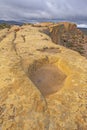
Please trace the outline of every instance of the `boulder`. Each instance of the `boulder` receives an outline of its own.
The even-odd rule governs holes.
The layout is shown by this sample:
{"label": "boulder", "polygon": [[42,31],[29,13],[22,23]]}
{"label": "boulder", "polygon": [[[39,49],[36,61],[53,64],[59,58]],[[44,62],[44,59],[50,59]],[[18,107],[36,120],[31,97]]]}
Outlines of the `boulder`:
{"label": "boulder", "polygon": [[50,33],[50,37],[51,35],[52,40],[54,43],[59,44],[68,48],[69,48],[78,52],[82,55],[83,55],[87,57],[86,49],[84,48],[86,48],[85,45],[85,43],[87,47],[87,37],[81,30],[77,28],[76,24],[72,23],[64,22],[60,22],[60,23],[53,25],[49,27]]}

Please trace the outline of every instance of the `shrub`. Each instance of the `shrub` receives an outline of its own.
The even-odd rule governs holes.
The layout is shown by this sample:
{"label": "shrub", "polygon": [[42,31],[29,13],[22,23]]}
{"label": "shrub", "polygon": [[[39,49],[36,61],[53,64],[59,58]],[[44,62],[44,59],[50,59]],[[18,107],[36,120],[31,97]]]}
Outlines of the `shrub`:
{"label": "shrub", "polygon": [[0,25],[0,29],[9,28],[12,26],[6,23],[1,23]]}

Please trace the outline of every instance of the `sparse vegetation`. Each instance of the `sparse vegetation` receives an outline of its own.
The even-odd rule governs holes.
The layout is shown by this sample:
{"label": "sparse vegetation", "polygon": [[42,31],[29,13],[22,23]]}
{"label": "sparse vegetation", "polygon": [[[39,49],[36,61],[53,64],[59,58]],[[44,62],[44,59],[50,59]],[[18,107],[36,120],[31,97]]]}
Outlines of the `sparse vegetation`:
{"label": "sparse vegetation", "polygon": [[84,52],[84,48],[79,46],[79,47],[76,48],[76,52],[77,51],[81,54],[85,53]]}
{"label": "sparse vegetation", "polygon": [[0,25],[0,29],[9,28],[12,26],[6,23],[1,23]]}
{"label": "sparse vegetation", "polygon": [[66,41],[65,46],[69,48],[74,46],[73,45],[71,42],[67,42]]}

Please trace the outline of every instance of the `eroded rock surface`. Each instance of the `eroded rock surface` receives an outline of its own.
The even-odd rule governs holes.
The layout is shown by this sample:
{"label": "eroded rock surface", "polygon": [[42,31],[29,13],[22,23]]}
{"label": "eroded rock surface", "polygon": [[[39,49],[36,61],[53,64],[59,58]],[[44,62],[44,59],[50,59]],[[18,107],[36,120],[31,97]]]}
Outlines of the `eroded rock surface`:
{"label": "eroded rock surface", "polygon": [[76,24],[72,23],[64,22],[63,22],[49,26],[50,30],[50,34],[53,42],[57,44],[61,45],[74,50],[78,52],[82,55],[86,57],[87,57],[87,35],[84,34],[81,30],[77,28]]}
{"label": "eroded rock surface", "polygon": [[41,65],[43,66],[39,68],[33,72],[31,72],[33,73],[29,76],[32,81],[35,85],[35,87],[36,85],[38,89],[39,87],[39,89],[44,96],[46,96],[53,93],[57,92],[60,88],[62,85],[63,87],[63,83],[66,77],[66,75],[61,72],[58,68],[58,67],[48,64],[49,65],[43,65],[45,66]]}
{"label": "eroded rock surface", "polygon": [[49,36],[43,33],[43,27],[32,27],[32,25],[25,25],[21,27],[13,26],[10,30],[4,29],[2,34],[0,30],[0,37],[3,37],[4,34],[6,36],[0,40],[0,46],[0,130],[81,130],[87,130],[87,61],[85,57],[83,57],[78,53],[62,46],[56,45],[54,44]]}

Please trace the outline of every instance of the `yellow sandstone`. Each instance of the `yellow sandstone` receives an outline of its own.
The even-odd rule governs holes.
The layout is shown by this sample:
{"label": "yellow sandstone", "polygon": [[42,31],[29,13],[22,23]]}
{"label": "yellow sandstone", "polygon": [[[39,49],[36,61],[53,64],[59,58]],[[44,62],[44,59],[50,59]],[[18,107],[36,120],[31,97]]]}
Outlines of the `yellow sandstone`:
{"label": "yellow sandstone", "polygon": [[[79,54],[79,53],[71,50],[59,45],[57,45],[52,42],[50,37],[43,32],[44,27],[34,27],[31,25],[25,25],[20,27],[14,26],[8,30],[4,28],[3,33],[7,35],[1,39],[0,44],[0,130],[87,130],[87,59]],[[0,38],[2,36],[1,29],[0,34]]]}

